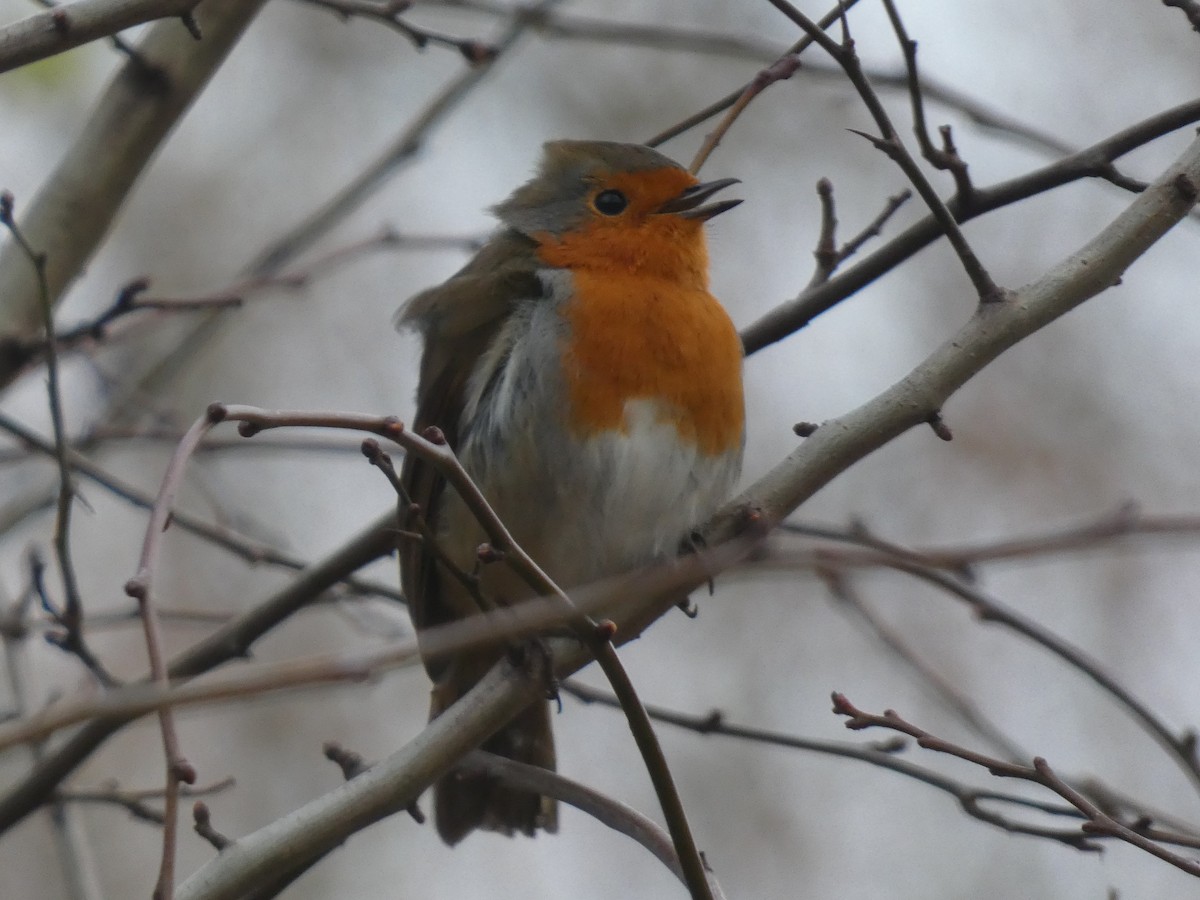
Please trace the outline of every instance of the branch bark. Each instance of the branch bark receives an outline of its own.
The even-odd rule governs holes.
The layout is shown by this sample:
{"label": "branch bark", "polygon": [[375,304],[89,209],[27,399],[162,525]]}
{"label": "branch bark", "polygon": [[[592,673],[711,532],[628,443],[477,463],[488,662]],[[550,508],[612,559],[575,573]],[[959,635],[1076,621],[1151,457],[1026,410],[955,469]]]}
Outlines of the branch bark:
{"label": "branch bark", "polygon": [[[117,33],[125,29],[159,19],[178,18],[190,13],[200,0],[79,0],[73,3],[63,4],[29,16],[0,30],[0,73],[7,71]],[[185,27],[179,22],[168,27],[187,33]]]}
{"label": "branch bark", "polygon": [[[46,277],[49,300],[55,306],[105,238],[113,220],[153,156],[260,9],[265,0],[207,0],[195,12],[205,38],[197,42],[182,25],[171,20],[154,25],[139,46],[137,58],[128,60],[113,78],[80,135],[30,204],[21,204],[28,211],[19,224],[32,248],[47,254]],[[0,249],[0,336],[29,337],[41,329],[39,289],[33,272],[20,248],[11,240]],[[18,374],[18,368],[0,357],[0,389]]]}

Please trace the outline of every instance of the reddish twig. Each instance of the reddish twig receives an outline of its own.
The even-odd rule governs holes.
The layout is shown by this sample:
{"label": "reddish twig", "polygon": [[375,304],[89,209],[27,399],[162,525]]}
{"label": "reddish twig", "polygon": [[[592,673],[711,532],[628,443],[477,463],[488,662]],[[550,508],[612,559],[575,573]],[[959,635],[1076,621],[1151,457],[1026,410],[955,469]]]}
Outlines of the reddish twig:
{"label": "reddish twig", "polygon": [[[863,762],[902,775],[953,796],[966,815],[1006,832],[1048,839],[1080,849],[1096,849],[1095,845],[1076,828],[1062,829],[1022,822],[995,810],[991,806],[1007,806],[1061,817],[1080,818],[1080,813],[1071,806],[1044,802],[1013,794],[976,788],[900,758],[898,753],[905,749],[905,741],[898,739],[872,746],[815,739],[732,723],[718,710],[702,715],[694,715],[651,705],[647,711],[653,719],[702,735],[715,735]],[[595,703],[617,708],[616,698],[574,680],[562,683],[563,691],[585,703]],[[1200,843],[1200,839],[1184,834],[1164,834],[1163,840],[1174,838],[1184,845]]]}
{"label": "reddish twig", "polygon": [[889,198],[880,213],[857,234],[838,248],[836,241],[837,220],[832,182],[823,177],[817,184],[817,191],[821,206],[821,227],[817,245],[814,251],[816,267],[806,289],[811,289],[827,281],[844,261],[852,256],[870,239],[879,235],[887,221],[911,198],[911,191],[905,190]]}
{"label": "reddish twig", "polygon": [[222,851],[234,842],[216,830],[212,825],[210,811],[204,801],[197,801],[193,807],[194,831],[218,851]]}
{"label": "reddish twig", "polygon": [[789,53],[781,57],[769,66],[761,70],[749,83],[718,125],[706,138],[690,165],[689,171],[696,175],[736,120],[755,98],[770,86],[780,81],[789,79],[801,66],[800,60],[797,55]]}
{"label": "reddish twig", "polygon": [[[169,524],[173,501],[181,485],[186,464],[205,433],[221,420],[211,409],[189,429],[170,461],[149,519],[136,574],[125,585],[125,593],[137,601],[141,609],[148,655],[151,681],[161,687],[169,686],[169,676],[162,650],[161,633],[152,588],[163,533]],[[181,752],[172,709],[163,707],[158,713],[166,764],[166,784],[164,796],[162,857],[154,895],[155,900],[171,900],[174,890],[174,872],[177,837],[179,788],[181,783],[193,784],[197,774]]]}
{"label": "reddish twig", "polygon": [[[203,519],[184,510],[173,510],[170,523],[235,555],[251,565],[266,564],[299,571],[307,567],[305,560],[245,536],[225,526]],[[137,507],[148,510],[153,509],[155,498],[121,479],[74,450],[68,450],[67,458],[74,471]],[[53,455],[53,446],[18,422],[0,412],[0,430],[7,431],[24,444],[40,453]],[[359,594],[374,594],[403,603],[402,595],[391,586],[351,576],[342,582],[347,590]],[[175,434],[172,444],[178,444],[183,434]],[[204,450],[204,441],[195,451]]]}
{"label": "reddish twig", "polygon": [[[731,108],[753,87],[754,79],[745,85],[691,116],[650,138],[645,142],[647,146],[656,147]],[[819,20],[819,27],[823,29],[837,22],[846,10],[854,6],[859,0],[844,0]],[[799,55],[813,43],[811,36],[806,35],[792,45],[780,59]]]}
{"label": "reddish twig", "polygon": [[[411,636],[359,652],[330,654],[275,663],[246,663],[227,674],[202,680],[187,680],[204,661],[210,667],[236,656],[251,622],[259,630],[269,611],[261,607],[247,611],[241,622],[231,623],[173,664],[174,677],[170,686],[138,685],[116,688],[101,696],[80,701],[57,703],[28,718],[0,725],[0,750],[44,739],[68,727],[87,722],[83,728],[117,725],[159,710],[262,695],[273,692],[342,684],[357,684],[390,670],[416,664],[420,657],[434,659],[560,629],[579,617],[579,611],[565,608],[557,597],[541,597],[423,630],[420,644]],[[703,582],[706,577],[743,560],[755,542],[738,542],[707,550],[618,579],[579,588],[575,598],[581,610],[591,614],[615,611],[646,597],[680,592]]]}
{"label": "reddish twig", "polygon": [[905,665],[912,669],[923,682],[931,687],[938,700],[963,722],[1011,761],[1028,758],[1026,753],[993,723],[954,685],[934,670],[901,636],[897,631],[879,618],[858,592],[845,573],[827,569],[818,571],[838,604],[856,614],[883,646]]}
{"label": "reddish twig", "polygon": [[[1165,750],[1194,785],[1200,789],[1200,759],[1197,755],[1197,738],[1192,729],[1177,735],[1150,707],[1136,697],[1097,661],[1084,651],[1030,619],[1005,606],[976,588],[962,577],[929,566],[914,552],[863,533],[856,539],[877,552],[873,562],[863,555],[849,557],[853,565],[868,564],[885,566],[911,575],[933,585],[966,603],[982,621],[1000,624],[1038,644],[1083,674],[1120,704],[1143,729]],[[837,551],[822,549],[809,556],[805,563],[821,572],[842,567],[843,555]]]}
{"label": "reddish twig", "polygon": [[832,696],[834,713],[847,717],[846,727],[855,730],[879,727],[909,735],[915,739],[920,747],[949,755],[985,768],[995,776],[1016,778],[1041,785],[1071,803],[1086,819],[1081,828],[1082,836],[1106,836],[1120,839],[1157,857],[1196,877],[1200,877],[1200,862],[1176,854],[1139,831],[1114,819],[1056,775],[1044,758],[1035,757],[1030,767],[994,758],[965,748],[932,734],[905,720],[892,710],[887,710],[881,715],[867,713],[854,706],[844,695],[835,692]]}

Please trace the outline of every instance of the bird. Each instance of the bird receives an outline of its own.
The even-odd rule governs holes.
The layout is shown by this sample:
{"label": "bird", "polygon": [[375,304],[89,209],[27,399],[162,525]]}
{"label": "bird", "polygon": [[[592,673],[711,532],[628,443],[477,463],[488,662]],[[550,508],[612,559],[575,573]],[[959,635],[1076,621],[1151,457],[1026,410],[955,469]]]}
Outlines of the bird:
{"label": "bird", "polygon": [[[411,298],[398,313],[399,326],[415,330],[423,340],[413,429],[437,428],[512,535],[558,585],[570,588],[675,555],[693,532],[729,495],[740,472],[745,436],[742,344],[728,313],[710,293],[705,223],[742,202],[736,198],[706,202],[738,179],[702,182],[664,154],[639,144],[559,139],[545,144],[535,176],[492,209],[500,226],[468,263],[448,280]],[[479,565],[478,548],[488,539],[466,506],[430,463],[409,452],[402,468],[401,528],[410,532],[421,517],[442,558],[424,541],[400,540],[401,582],[417,632],[479,613],[480,602],[446,566],[478,576],[478,592],[489,604],[514,605],[534,594],[505,564]],[[451,847],[476,829],[525,835],[557,831],[557,805],[552,799],[506,786],[488,775],[450,772],[434,786],[437,833]],[[556,765],[548,699],[538,699],[481,746],[488,751],[553,771]],[[431,680],[431,721],[466,693],[506,651],[497,646],[424,661]]]}

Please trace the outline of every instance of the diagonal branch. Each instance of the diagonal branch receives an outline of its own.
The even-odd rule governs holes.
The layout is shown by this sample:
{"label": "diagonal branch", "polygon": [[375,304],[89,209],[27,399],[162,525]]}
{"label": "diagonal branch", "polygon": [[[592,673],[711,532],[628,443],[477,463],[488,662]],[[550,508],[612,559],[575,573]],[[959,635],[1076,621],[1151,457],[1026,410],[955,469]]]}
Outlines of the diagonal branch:
{"label": "diagonal branch", "polygon": [[[965,222],[986,213],[1084,178],[1103,177],[1112,170],[1114,160],[1164,135],[1200,121],[1200,98],[1166,110],[1065,158],[1029,173],[986,188],[973,190],[970,206],[964,206],[960,197],[950,201],[950,208],[959,222]],[[942,232],[936,219],[931,214],[913,225],[862,260],[823,283],[807,289],[793,300],[779,305],[741,332],[745,353],[749,355],[800,330],[818,316],[872,282],[939,238]]]}
{"label": "diagonal branch", "polygon": [[842,471],[912,427],[925,423],[958,389],[1008,349],[1092,297],[1115,285],[1124,271],[1195,206],[1200,188],[1200,141],[1196,139],[1182,156],[1090,242],[1036,280],[1015,292],[1011,303],[980,305],[967,324],[899,382],[849,414],[821,425],[800,447],[743,493],[740,502],[718,515],[707,531],[711,541],[738,531],[738,509],[746,505],[760,509],[772,526]]}
{"label": "diagonal branch", "polygon": [[[0,74],[7,71],[117,33],[131,27],[160,19],[179,18],[190,14],[200,0],[75,0],[29,16],[0,30]],[[172,27],[178,28],[186,36],[182,25],[172,22]]]}
{"label": "diagonal branch", "polygon": [[984,768],[995,776],[1016,778],[1042,785],[1065,799],[1087,819],[1081,826],[1081,835],[1095,835],[1119,838],[1159,858],[1196,877],[1200,877],[1200,861],[1182,856],[1167,849],[1157,842],[1117,821],[1061,779],[1043,758],[1034,757],[1032,766],[1020,765],[989,757],[936,736],[905,720],[891,709],[880,715],[867,713],[857,708],[844,695],[834,692],[833,697],[833,712],[847,717],[846,727],[855,730],[879,727],[900,732],[914,738],[920,747],[953,756]]}

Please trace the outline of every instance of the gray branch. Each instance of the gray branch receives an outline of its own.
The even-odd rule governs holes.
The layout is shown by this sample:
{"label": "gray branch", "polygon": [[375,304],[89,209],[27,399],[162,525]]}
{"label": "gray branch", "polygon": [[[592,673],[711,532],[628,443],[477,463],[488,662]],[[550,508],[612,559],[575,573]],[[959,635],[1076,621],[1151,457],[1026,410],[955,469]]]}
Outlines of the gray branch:
{"label": "gray branch", "polygon": [[[4,72],[114,34],[131,27],[159,19],[181,17],[191,12],[200,0],[78,0],[34,14],[0,29],[0,73]],[[174,28],[186,33],[183,24],[174,24]]]}

